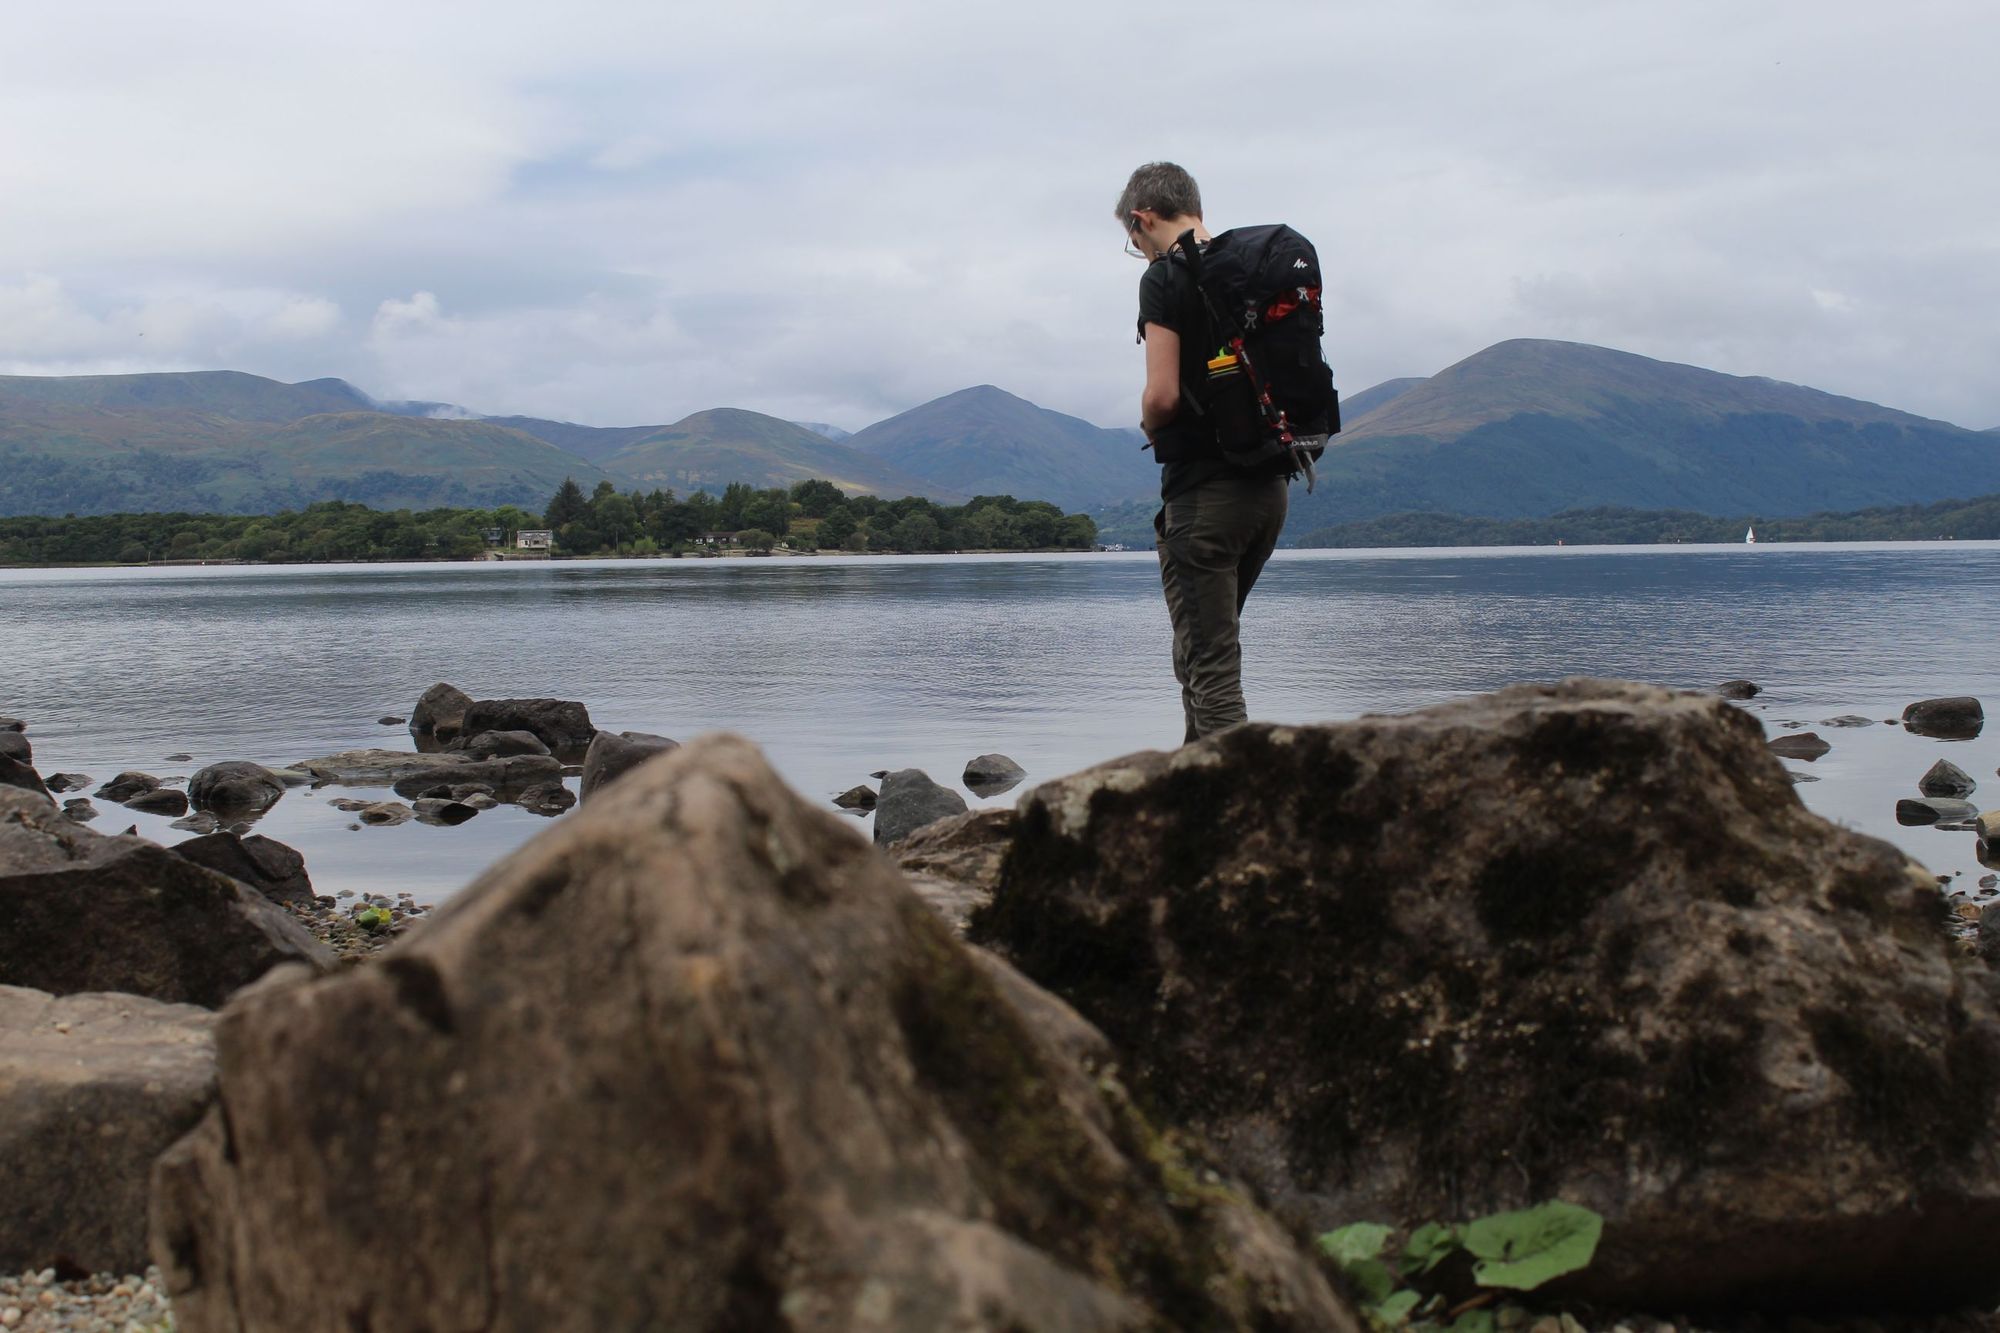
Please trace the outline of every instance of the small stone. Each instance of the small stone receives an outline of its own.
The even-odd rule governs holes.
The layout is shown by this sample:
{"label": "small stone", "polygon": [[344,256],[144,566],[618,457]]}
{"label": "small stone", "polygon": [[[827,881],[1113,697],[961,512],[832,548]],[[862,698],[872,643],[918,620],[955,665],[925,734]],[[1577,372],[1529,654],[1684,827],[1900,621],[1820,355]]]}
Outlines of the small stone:
{"label": "small stone", "polygon": [[1875,720],[1864,716],[1847,714],[1822,721],[1819,725],[1835,728],[1855,728],[1875,725]]}
{"label": "small stone", "polygon": [[389,715],[385,715],[378,718],[378,724],[386,726],[394,726],[406,724],[407,719],[401,716]]}
{"label": "small stone", "polygon": [[1984,910],[1979,904],[1968,902],[1961,902],[1955,906],[1955,913],[1959,918],[1970,921],[1977,921],[1981,919]]}
{"label": "small stone", "polygon": [[1969,696],[1956,696],[1917,701],[1906,707],[1902,715],[1903,722],[1910,731],[1933,738],[1950,739],[1969,739],[1979,735],[1983,727],[1983,709],[1979,699]]}
{"label": "small stone", "polygon": [[195,757],[188,753],[176,753],[164,757],[163,762],[190,762]]}
{"label": "small stone", "polygon": [[58,1022],[54,1024],[54,1030],[59,1034],[67,1035],[71,1029],[71,1025],[67,1022]]}
{"label": "small stone", "polygon": [[1793,758],[1811,762],[1828,753],[1833,747],[1815,732],[1807,731],[1796,734],[1777,738],[1769,742],[1769,747],[1773,753],[1786,758]]}
{"label": "small stone", "polygon": [[1976,782],[1971,776],[1948,760],[1940,759],[1923,776],[1918,783],[1919,791],[1926,797],[1965,797],[1975,790]]}
{"label": "small stone", "polygon": [[23,1311],[18,1307],[11,1306],[0,1310],[0,1327],[13,1328],[20,1324],[23,1317]]}
{"label": "small stone", "polygon": [[1762,692],[1761,687],[1746,679],[1734,679],[1724,682],[1716,688],[1716,692],[1725,699],[1744,700],[1754,697]]}
{"label": "small stone", "polygon": [[845,791],[833,798],[833,803],[842,809],[859,810],[873,809],[877,801],[877,792],[865,784],[860,784]]}
{"label": "small stone", "polygon": [[1978,814],[1977,810],[1970,802],[1942,797],[1898,800],[1895,809],[1897,823],[1907,826],[1933,825],[1943,823],[1970,827],[1970,823]]}
{"label": "small stone", "polygon": [[1978,887],[1986,889],[2000,888],[2000,875],[1988,874],[1981,877],[1977,882]]}

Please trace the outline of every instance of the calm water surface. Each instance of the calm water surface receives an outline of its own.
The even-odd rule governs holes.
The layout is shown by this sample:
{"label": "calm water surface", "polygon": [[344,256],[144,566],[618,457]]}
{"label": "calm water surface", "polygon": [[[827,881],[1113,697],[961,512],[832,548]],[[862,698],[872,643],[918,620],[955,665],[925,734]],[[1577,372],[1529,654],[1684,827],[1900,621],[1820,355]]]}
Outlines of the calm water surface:
{"label": "calm water surface", "polygon": [[[719,728],[750,735],[801,792],[826,798],[884,768],[919,766],[949,785],[975,754],[1007,752],[1040,781],[1139,748],[1172,745],[1181,727],[1166,621],[1151,553],[1062,556],[771,559],[0,572],[0,712],[27,718],[41,772],[82,771],[99,781],[126,767],[170,777],[223,758],[281,764],[360,745],[408,748],[408,734],[375,719],[408,712],[423,688],[446,679],[478,697],[549,695],[586,701],[599,727],[688,737]],[[1851,713],[1893,719],[1913,698],[1969,692],[2000,708],[1992,626],[2000,609],[2000,543],[1278,553],[1246,612],[1247,686],[1253,717],[1304,722],[1407,709],[1517,681],[1587,673],[1698,687],[1745,675],[1768,687],[1751,706],[1769,729]],[[509,807],[448,830],[415,824],[351,831],[326,790],[289,793],[260,829],[301,848],[320,891],[405,889],[434,900],[546,825]],[[2000,804],[2000,723],[1977,741],[1941,744],[1887,726],[1821,731],[1835,746],[1800,792],[1821,813],[1897,842],[1969,890],[1979,874],[1971,834],[1898,828],[1892,808],[1936,757],[1950,757],[1981,782],[1981,806]],[[103,804],[95,828],[179,840],[166,821]]]}

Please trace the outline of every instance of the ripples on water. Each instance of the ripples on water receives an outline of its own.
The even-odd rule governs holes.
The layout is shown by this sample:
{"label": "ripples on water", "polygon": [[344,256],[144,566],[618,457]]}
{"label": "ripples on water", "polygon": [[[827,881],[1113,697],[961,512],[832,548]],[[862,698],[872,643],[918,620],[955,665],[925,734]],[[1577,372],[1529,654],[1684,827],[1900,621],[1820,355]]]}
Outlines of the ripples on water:
{"label": "ripples on water", "polygon": [[[41,771],[191,770],[161,762],[168,752],[282,763],[357,745],[407,746],[406,734],[373,719],[405,713],[428,684],[447,679],[478,696],[550,695],[586,700],[598,725],[685,737],[722,727],[749,734],[802,792],[826,797],[885,767],[919,766],[950,783],[972,755],[995,749],[1016,757],[1037,781],[1136,749],[1173,744],[1181,726],[1165,616],[1151,554],[1069,556],[718,560],[0,572],[0,710],[28,718]],[[2000,602],[2000,543],[1863,547],[1651,548],[1420,552],[1280,552],[1246,611],[1246,684],[1254,717],[1300,722],[1406,709],[1517,681],[1591,673],[1699,687],[1744,674],[1770,689],[1753,707],[1768,727],[1855,712],[1886,719],[1923,695],[1973,692],[2000,706],[1989,628]],[[414,825],[352,832],[323,799],[292,793],[263,827],[304,850],[320,888],[404,888],[435,898],[544,825],[506,808],[451,830]],[[1944,746],[1880,726],[1825,733],[1835,746],[1801,794],[1821,812],[1900,842],[1941,872],[1977,872],[1968,835],[1898,829],[1890,811],[1934,758],[1947,755],[1982,781],[1974,800],[2000,804],[1994,740]],[[175,839],[165,822],[110,807],[95,826]]]}

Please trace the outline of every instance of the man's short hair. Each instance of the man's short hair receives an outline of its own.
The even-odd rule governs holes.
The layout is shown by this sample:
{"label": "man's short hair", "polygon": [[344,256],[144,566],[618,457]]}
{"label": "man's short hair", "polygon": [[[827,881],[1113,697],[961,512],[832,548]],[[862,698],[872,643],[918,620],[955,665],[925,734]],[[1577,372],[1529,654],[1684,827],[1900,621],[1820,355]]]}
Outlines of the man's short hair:
{"label": "man's short hair", "polygon": [[1203,216],[1198,186],[1191,175],[1181,167],[1171,162],[1156,162],[1143,165],[1134,171],[1119,198],[1115,214],[1123,225],[1138,210],[1153,211],[1166,218]]}

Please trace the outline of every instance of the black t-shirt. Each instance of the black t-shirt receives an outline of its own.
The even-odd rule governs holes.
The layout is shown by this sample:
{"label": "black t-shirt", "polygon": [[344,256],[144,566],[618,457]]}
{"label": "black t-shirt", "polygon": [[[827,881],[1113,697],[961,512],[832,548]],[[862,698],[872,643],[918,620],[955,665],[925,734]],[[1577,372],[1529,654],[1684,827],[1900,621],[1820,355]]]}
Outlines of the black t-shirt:
{"label": "black t-shirt", "polygon": [[1186,404],[1186,389],[1204,384],[1208,361],[1218,349],[1207,344],[1213,334],[1200,294],[1184,263],[1164,258],[1149,264],[1141,280],[1139,299],[1139,326],[1142,336],[1146,324],[1155,323],[1173,331],[1180,337],[1180,376],[1184,391],[1181,408],[1155,436],[1154,451],[1168,455],[1162,466],[1161,498],[1167,499],[1211,477],[1242,472],[1215,455],[1206,425]]}

